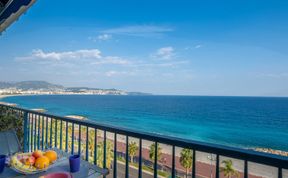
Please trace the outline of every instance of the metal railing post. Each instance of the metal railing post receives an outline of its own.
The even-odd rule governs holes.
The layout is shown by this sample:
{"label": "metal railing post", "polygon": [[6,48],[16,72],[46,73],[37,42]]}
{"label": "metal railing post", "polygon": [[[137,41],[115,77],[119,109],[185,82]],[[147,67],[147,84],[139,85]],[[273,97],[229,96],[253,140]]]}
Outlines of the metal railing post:
{"label": "metal railing post", "polygon": [[194,148],[193,150],[193,154],[192,152],[193,155],[192,160],[193,158],[192,167],[192,178],[196,178],[196,152]]}
{"label": "metal railing post", "polygon": [[172,149],[172,176],[170,177],[175,178],[176,176],[175,163],[175,147],[173,144]]}
{"label": "metal railing post", "polygon": [[[106,161],[107,157],[107,152],[106,154],[107,150],[107,144],[106,146],[107,142],[106,137],[106,132],[104,129],[104,139],[103,137],[104,141],[103,139],[104,145],[104,146],[103,150],[104,148],[103,153],[103,168],[106,169],[107,167],[107,163],[106,165],[107,161],[106,163],[107,159]],[[106,178],[106,176],[103,176],[103,178]]]}
{"label": "metal railing post", "polygon": [[85,159],[87,162],[89,159],[89,149],[88,151],[89,145],[89,127],[86,127],[86,151],[85,156],[86,154]]}
{"label": "metal railing post", "polygon": [[154,150],[155,148],[154,159],[154,178],[157,178],[158,177],[157,173],[158,174],[157,170],[158,166],[157,167],[158,161],[158,142],[155,142],[155,146]]}
{"label": "metal railing post", "polygon": [[24,152],[28,152],[29,150],[29,145],[28,147],[29,143],[29,137],[28,132],[29,128],[28,119],[28,112],[25,111],[24,114],[24,126],[23,124],[24,130]]}
{"label": "metal railing post", "polygon": [[116,178],[117,178],[117,135],[115,132],[114,137],[114,156],[113,160],[114,158],[113,167],[113,177]]}
{"label": "metal railing post", "polygon": [[246,159],[244,162],[244,178],[248,178],[249,177],[248,170],[248,162]]}
{"label": "metal railing post", "polygon": [[126,136],[126,145],[125,160],[125,178],[129,178],[129,138],[130,137]]}
{"label": "metal railing post", "polygon": [[38,128],[36,129],[38,129],[37,138],[37,147],[38,151],[40,148],[40,115],[37,115],[38,124]]}
{"label": "metal railing post", "polygon": [[278,169],[278,178],[283,178],[282,169],[280,166]]}
{"label": "metal railing post", "polygon": [[140,139],[139,142],[139,164],[138,177],[141,178],[142,178],[142,139]]}
{"label": "metal railing post", "polygon": [[216,178],[219,178],[220,176],[219,169],[220,165],[219,162],[220,162],[219,158],[219,154],[217,154],[216,157]]}

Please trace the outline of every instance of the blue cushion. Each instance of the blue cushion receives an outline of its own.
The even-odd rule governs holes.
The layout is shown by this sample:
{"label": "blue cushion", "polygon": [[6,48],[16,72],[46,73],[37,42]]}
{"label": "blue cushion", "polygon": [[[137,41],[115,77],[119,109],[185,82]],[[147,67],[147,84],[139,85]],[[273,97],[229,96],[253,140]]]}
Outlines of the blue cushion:
{"label": "blue cushion", "polygon": [[21,146],[18,139],[16,134],[14,130],[10,130],[8,131],[0,132],[0,154],[3,155],[11,155],[13,154],[21,151]]}

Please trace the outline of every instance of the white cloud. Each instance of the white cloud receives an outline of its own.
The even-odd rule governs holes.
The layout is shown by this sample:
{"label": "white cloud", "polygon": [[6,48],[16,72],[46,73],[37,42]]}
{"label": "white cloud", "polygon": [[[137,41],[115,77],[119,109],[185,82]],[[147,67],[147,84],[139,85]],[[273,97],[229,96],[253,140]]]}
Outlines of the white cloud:
{"label": "white cloud", "polygon": [[96,38],[101,41],[106,41],[112,39],[112,35],[107,34],[103,34],[101,35],[100,35]]}
{"label": "white cloud", "polygon": [[134,72],[120,71],[110,70],[112,71],[109,71],[105,72],[105,76],[109,77],[113,77],[123,75],[131,75],[129,76],[136,74]]}
{"label": "white cloud", "polygon": [[185,50],[189,50],[198,49],[204,47],[204,45],[200,44],[198,44],[194,46],[188,46],[183,49]]}
{"label": "white cloud", "polygon": [[196,49],[201,48],[204,46],[200,44],[199,44],[195,46]]}
{"label": "white cloud", "polygon": [[109,77],[110,77],[118,73],[115,71],[109,71],[104,74]]}
{"label": "white cloud", "polygon": [[101,58],[102,59],[91,63],[93,65],[111,64],[121,65],[130,64],[130,61],[129,61],[117,56],[109,56],[105,57]]}
{"label": "white cloud", "polygon": [[169,46],[170,47],[164,47],[157,50],[155,58],[156,57],[158,57],[164,59],[171,59],[171,57],[173,57],[175,55],[174,52],[175,51],[173,47]]}
{"label": "white cloud", "polygon": [[[16,57],[17,62],[18,61],[29,62],[37,62],[40,64],[61,65],[69,66],[72,65],[79,65],[76,63],[82,61],[81,65],[82,63],[83,65],[83,61],[79,59],[85,59],[84,63],[85,62],[90,65],[125,65],[132,64],[132,61],[124,59],[118,56],[103,56],[101,55],[101,51],[97,49],[85,50],[66,51],[64,52],[44,52],[43,50],[39,49],[37,50],[33,50],[30,56],[20,57]],[[78,59],[76,60],[70,60],[72,59]]]}
{"label": "white cloud", "polygon": [[156,36],[164,34],[162,33],[172,32],[173,30],[172,28],[160,26],[148,25],[137,25],[133,26],[128,26],[120,27],[116,28],[108,29],[101,31],[102,33],[113,34],[123,35],[136,36]]}
{"label": "white cloud", "polygon": [[108,41],[112,39],[112,35],[108,34],[100,34],[102,35],[98,35],[97,37],[88,37],[88,39],[94,42],[104,41]]}
{"label": "white cloud", "polygon": [[43,50],[39,49],[35,50],[33,50],[30,56],[22,57],[18,57],[15,59],[20,60],[31,60],[35,59],[50,60],[59,60],[57,61],[68,59],[84,59],[82,58],[89,59],[97,59],[101,58],[101,54],[100,50],[96,49],[87,49],[71,51],[57,52],[44,52]]}
{"label": "white cloud", "polygon": [[171,68],[173,68],[178,67],[182,65],[186,65],[190,63],[189,62],[188,60],[184,60],[180,61],[173,62],[169,61],[162,61],[159,63],[141,63],[133,65],[136,67],[143,68],[158,68],[159,70],[159,67],[168,68],[166,67]]}

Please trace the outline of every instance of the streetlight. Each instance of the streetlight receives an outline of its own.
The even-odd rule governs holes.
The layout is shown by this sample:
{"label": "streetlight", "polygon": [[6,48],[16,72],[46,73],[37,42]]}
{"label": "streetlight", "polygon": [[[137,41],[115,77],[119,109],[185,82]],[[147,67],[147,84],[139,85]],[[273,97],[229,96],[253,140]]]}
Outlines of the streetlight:
{"label": "streetlight", "polygon": [[207,159],[210,160],[210,178],[213,178],[213,174],[212,165],[213,161],[216,161],[216,155],[211,154],[207,156]]}

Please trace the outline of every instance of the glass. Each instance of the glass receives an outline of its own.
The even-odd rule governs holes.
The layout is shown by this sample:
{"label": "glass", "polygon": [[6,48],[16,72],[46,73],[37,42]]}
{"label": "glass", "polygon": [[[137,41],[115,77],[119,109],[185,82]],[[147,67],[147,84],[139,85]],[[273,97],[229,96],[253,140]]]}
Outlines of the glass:
{"label": "glass", "polygon": [[69,157],[70,171],[72,173],[78,172],[80,169],[80,155],[73,155]]}

